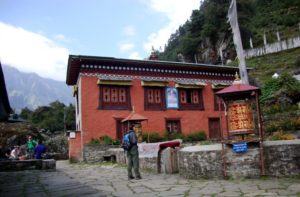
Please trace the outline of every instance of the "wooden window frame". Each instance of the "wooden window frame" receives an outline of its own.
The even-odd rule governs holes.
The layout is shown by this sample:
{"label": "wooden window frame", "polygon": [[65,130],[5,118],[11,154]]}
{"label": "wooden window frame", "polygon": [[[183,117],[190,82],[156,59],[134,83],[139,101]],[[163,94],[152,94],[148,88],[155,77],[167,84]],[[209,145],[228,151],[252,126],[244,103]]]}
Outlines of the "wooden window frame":
{"label": "wooden window frame", "polygon": [[224,111],[225,110],[224,105],[222,101],[222,98],[218,97],[216,94],[217,90],[215,90],[214,93],[214,111],[219,111],[219,105],[219,101],[221,101],[221,110],[220,111]]}
{"label": "wooden window frame", "polygon": [[[199,110],[203,111],[204,110],[203,93],[202,89],[192,88],[178,88],[179,96],[179,110]],[[198,100],[198,103],[193,103],[192,99],[197,100]],[[184,91],[185,93],[185,98],[182,97],[183,93]],[[196,96],[193,92],[197,91]],[[183,100],[184,98],[185,100],[186,103],[182,102]]]}
{"label": "wooden window frame", "polygon": [[[145,111],[160,111],[165,110],[165,87],[164,87],[145,86],[144,87],[144,107]],[[152,102],[149,102],[151,95],[148,93],[152,92]],[[156,97],[156,95],[159,91],[160,95],[160,98]]]}
{"label": "wooden window frame", "polygon": [[[131,109],[130,92],[130,86],[120,85],[106,85],[103,84],[99,85],[100,90],[99,101],[99,109],[108,110],[129,110]],[[123,89],[125,89],[125,98],[120,95],[121,94]],[[104,91],[106,88],[110,90],[110,92],[108,93],[104,93]],[[107,98],[108,102],[105,102],[104,96],[107,96],[108,94],[109,98]],[[114,91],[115,97],[111,97],[113,96],[111,92],[113,90],[117,91],[115,93]],[[127,100],[124,102],[119,102],[119,101],[121,98]]]}
{"label": "wooden window frame", "polygon": [[[168,134],[179,133],[181,133],[181,122],[180,118],[165,118],[165,127]],[[170,123],[173,124],[177,124],[178,129],[175,133],[175,131],[173,131],[173,129],[170,131],[168,127],[169,122]],[[173,127],[174,129],[174,125],[172,125],[172,129]]]}

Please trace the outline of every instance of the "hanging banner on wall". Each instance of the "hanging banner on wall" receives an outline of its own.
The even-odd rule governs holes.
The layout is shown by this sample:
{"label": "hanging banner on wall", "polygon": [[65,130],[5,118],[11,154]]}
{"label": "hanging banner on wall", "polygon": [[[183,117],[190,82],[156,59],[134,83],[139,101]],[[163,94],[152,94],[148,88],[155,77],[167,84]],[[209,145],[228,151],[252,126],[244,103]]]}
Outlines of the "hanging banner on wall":
{"label": "hanging banner on wall", "polygon": [[166,88],[166,107],[169,108],[176,108],[180,107],[178,105],[178,92],[176,88],[170,87],[168,88]]}
{"label": "hanging banner on wall", "polygon": [[234,100],[236,101],[231,101],[228,105],[228,119],[229,135],[254,133],[253,115],[251,106],[251,102],[248,100]]}

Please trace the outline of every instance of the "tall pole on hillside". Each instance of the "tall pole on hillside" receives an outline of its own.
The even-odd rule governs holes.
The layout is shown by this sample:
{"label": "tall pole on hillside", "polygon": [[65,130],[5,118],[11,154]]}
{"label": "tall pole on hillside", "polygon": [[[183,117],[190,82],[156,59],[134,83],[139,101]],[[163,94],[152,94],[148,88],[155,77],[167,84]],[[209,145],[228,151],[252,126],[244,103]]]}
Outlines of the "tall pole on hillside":
{"label": "tall pole on hillside", "polygon": [[235,45],[236,50],[239,61],[239,71],[241,79],[244,84],[249,84],[247,71],[246,67],[244,51],[243,49],[241,37],[240,32],[237,15],[237,11],[236,0],[232,0],[228,10],[228,20],[231,26],[231,27],[233,34],[233,41]]}

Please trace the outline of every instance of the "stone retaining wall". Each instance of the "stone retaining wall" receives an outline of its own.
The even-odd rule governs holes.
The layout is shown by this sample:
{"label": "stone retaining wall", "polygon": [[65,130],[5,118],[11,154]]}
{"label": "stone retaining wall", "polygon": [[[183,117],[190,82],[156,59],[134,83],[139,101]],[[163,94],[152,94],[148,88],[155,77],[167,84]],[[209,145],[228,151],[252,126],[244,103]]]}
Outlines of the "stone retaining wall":
{"label": "stone retaining wall", "polygon": [[180,176],[187,178],[191,178],[196,179],[203,178],[222,177],[222,157],[221,152],[222,148],[220,143],[215,145],[208,145],[194,146],[186,147],[180,150],[178,154],[179,172]]}
{"label": "stone retaining wall", "polygon": [[107,151],[110,149],[117,148],[120,146],[118,145],[86,145],[84,146],[83,155],[83,160],[86,162],[91,163],[98,162],[102,162],[106,160],[110,160],[115,159],[111,153],[111,152]]}
{"label": "stone retaining wall", "polygon": [[265,157],[266,175],[277,176],[287,176],[300,175],[300,140],[288,140],[284,141],[268,141],[264,142],[265,152]]}
{"label": "stone retaining wall", "polygon": [[[197,146],[185,147],[179,151],[179,172],[181,176],[194,179],[203,178],[223,177],[223,173],[224,167],[222,157],[222,148],[221,144],[217,144],[213,145]],[[300,174],[300,140],[289,140],[285,141],[270,141],[264,142],[265,174],[269,176],[291,176]],[[236,178],[239,177],[256,177],[260,176],[260,169],[259,148],[252,145],[250,145],[246,153],[233,153],[231,147],[227,146],[225,148],[225,161],[227,161],[226,166],[226,170],[227,176]]]}
{"label": "stone retaining wall", "polygon": [[[147,157],[140,155],[140,168],[152,170],[159,173],[174,173],[179,172],[180,176],[193,179],[223,177],[224,173],[224,168],[222,156],[222,144],[215,144],[213,145],[198,145],[186,147],[179,149],[168,148],[159,152],[157,156]],[[286,141],[270,141],[264,142],[265,174],[271,176],[291,176],[300,174],[300,140],[290,140]],[[249,144],[247,153],[234,153],[229,145],[225,147],[226,175],[234,178],[241,177],[256,177],[260,176],[260,155],[259,148],[253,144]],[[84,158],[86,162],[101,162],[105,160],[105,157],[111,157],[118,163],[126,164],[126,155],[122,148],[116,148],[109,146],[86,146],[84,149]]]}
{"label": "stone retaining wall", "polygon": [[53,159],[45,159],[41,160],[37,159],[30,159],[28,160],[1,160],[0,163],[0,171],[12,171],[31,170],[37,169],[42,170],[48,170],[50,169],[55,170],[56,168],[56,161]]}

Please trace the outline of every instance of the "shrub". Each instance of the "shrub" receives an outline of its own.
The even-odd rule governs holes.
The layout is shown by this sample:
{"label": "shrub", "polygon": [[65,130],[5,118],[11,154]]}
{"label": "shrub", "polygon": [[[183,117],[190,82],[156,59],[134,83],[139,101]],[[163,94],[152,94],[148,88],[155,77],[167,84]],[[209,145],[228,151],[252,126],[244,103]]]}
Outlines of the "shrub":
{"label": "shrub", "polygon": [[45,143],[44,143],[47,148],[47,152],[52,153],[58,153],[67,154],[68,152],[68,140],[66,136],[62,135],[58,135],[50,138],[45,141]]}
{"label": "shrub", "polygon": [[181,133],[170,133],[166,132],[164,137],[165,137],[166,140],[183,139],[184,139],[184,135]]}
{"label": "shrub", "polygon": [[184,141],[190,142],[195,141],[202,141],[206,140],[207,137],[205,132],[203,131],[200,131],[196,132],[188,134],[184,137]]}
{"label": "shrub", "polygon": [[107,135],[104,135],[100,136],[99,140],[100,138],[100,143],[106,145],[112,145],[114,141],[112,138]]}
{"label": "shrub", "polygon": [[91,145],[93,145],[100,144],[100,140],[98,139],[96,139],[92,138],[88,144]]}
{"label": "shrub", "polygon": [[143,133],[143,141],[150,142],[150,143],[163,141],[163,137],[162,136],[161,137],[159,133],[155,132],[150,132],[152,133]]}

